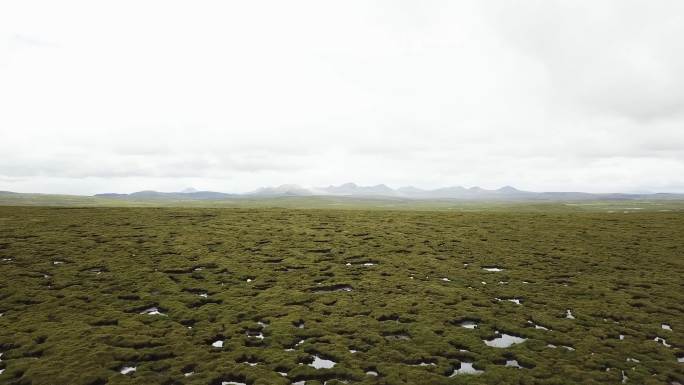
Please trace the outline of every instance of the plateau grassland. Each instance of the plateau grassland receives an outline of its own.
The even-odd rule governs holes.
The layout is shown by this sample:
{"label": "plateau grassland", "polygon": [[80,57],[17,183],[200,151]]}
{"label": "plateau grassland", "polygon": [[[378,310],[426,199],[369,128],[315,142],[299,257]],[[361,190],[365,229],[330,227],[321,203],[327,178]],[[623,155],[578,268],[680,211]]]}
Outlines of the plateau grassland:
{"label": "plateau grassland", "polygon": [[591,210],[561,205],[533,205],[491,210],[355,210],[264,208],[74,207],[0,207],[0,384],[250,384],[603,384],[684,384],[684,213],[677,210]]}

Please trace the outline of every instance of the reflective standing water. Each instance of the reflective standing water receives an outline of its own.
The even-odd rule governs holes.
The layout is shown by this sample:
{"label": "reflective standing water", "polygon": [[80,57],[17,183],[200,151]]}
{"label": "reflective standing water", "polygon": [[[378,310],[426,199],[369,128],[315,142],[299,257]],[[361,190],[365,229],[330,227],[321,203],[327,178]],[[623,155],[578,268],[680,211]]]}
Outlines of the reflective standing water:
{"label": "reflective standing water", "polygon": [[506,348],[516,344],[522,343],[522,342],[526,341],[526,338],[518,337],[513,335],[509,335],[504,333],[499,337],[488,340],[484,340],[484,343],[488,346],[498,348]]}

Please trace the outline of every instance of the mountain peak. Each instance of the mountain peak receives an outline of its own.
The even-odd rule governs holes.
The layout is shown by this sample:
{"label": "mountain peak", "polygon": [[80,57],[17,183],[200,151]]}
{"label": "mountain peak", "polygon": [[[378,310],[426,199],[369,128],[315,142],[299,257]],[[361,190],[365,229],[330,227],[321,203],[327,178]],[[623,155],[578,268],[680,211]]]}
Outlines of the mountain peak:
{"label": "mountain peak", "polygon": [[279,186],[278,185],[277,189],[282,190],[290,190],[297,189],[295,190],[303,189],[302,187],[296,184],[283,184]]}
{"label": "mountain peak", "polygon": [[350,182],[337,186],[332,185],[328,187],[316,189],[316,191],[319,191],[325,194],[342,195],[357,195],[361,196],[366,195],[385,195],[390,196],[395,195],[395,190],[384,184],[380,184],[372,186],[360,186],[354,183]]}
{"label": "mountain peak", "polygon": [[311,195],[310,191],[298,185],[294,184],[283,184],[276,187],[263,187],[256,190],[248,194],[261,195]]}
{"label": "mountain peak", "polygon": [[507,185],[498,189],[497,191],[501,192],[512,193],[516,192],[520,192],[521,191],[509,185]]}

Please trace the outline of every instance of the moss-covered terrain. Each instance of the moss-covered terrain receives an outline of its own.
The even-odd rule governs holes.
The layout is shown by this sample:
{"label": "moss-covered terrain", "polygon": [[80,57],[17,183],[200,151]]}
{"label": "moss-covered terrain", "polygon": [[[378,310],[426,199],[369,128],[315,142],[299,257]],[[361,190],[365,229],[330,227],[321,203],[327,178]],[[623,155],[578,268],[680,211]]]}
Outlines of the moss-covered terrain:
{"label": "moss-covered terrain", "polygon": [[680,212],[486,212],[169,208],[72,208],[0,207],[0,384],[313,384],[684,384],[684,215]]}

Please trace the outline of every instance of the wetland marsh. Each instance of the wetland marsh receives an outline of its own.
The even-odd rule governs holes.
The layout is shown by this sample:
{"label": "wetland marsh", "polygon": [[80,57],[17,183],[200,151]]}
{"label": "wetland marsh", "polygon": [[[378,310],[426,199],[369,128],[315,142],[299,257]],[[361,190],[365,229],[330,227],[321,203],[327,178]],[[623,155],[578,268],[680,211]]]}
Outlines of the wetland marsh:
{"label": "wetland marsh", "polygon": [[684,215],[680,212],[635,212],[619,216],[603,212],[485,211],[478,212],[239,208],[84,208],[0,207],[0,384],[208,384],[309,384],[684,384]]}

